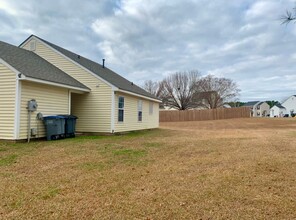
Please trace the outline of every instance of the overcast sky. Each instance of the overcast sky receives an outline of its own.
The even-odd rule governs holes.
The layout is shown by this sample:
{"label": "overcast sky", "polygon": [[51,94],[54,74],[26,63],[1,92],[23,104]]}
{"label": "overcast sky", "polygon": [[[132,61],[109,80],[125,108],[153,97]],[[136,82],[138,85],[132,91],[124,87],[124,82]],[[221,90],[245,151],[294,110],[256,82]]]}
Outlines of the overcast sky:
{"label": "overcast sky", "polygon": [[49,41],[100,63],[105,57],[107,66],[129,80],[140,85],[146,80],[151,79],[156,81],[171,73],[187,70],[199,70],[203,75],[212,74],[233,79],[238,85],[241,90],[240,101],[261,100],[282,100],[291,95],[296,94],[296,24],[280,25],[279,18],[288,10],[295,6],[295,0],[172,0],[120,0],[90,0],[86,1],[76,0],[61,0],[57,1],[47,0],[38,1],[34,0],[0,0],[0,40],[13,44],[18,45],[30,35],[34,34]]}

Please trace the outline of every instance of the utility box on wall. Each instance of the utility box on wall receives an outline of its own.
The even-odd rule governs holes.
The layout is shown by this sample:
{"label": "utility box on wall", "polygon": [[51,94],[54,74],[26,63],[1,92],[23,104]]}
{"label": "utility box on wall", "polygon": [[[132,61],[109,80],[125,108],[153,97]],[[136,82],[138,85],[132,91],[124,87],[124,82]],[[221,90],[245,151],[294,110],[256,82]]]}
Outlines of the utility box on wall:
{"label": "utility box on wall", "polygon": [[27,105],[28,111],[31,111],[32,112],[37,110],[38,105],[35,99],[31,99],[33,100],[28,101],[28,107]]}

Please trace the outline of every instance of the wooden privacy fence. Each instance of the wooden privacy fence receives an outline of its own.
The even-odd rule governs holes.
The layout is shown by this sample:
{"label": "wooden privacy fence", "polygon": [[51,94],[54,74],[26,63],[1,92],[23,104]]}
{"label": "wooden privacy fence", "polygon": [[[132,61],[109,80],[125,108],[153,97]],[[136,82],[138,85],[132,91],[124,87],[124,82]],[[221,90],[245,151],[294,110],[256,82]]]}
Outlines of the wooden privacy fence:
{"label": "wooden privacy fence", "polygon": [[162,122],[172,122],[189,121],[193,121],[214,120],[226,119],[237,118],[249,118],[250,116],[250,108],[248,107],[241,107],[237,108],[221,108],[217,109],[197,110],[186,110],[182,111],[174,110],[166,110],[160,111],[159,117],[159,121]]}

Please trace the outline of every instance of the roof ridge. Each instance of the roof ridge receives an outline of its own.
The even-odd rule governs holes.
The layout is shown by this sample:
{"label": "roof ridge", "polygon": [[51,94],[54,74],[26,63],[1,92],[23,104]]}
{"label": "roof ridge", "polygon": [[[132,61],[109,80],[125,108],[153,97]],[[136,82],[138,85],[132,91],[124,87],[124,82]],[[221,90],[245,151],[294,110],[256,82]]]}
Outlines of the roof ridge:
{"label": "roof ridge", "polygon": [[[1,49],[0,52],[0,56],[3,60],[23,74],[27,77],[65,85],[76,87],[79,88],[90,89],[80,82],[61,70],[37,54],[33,52],[14,45],[10,44],[6,42],[1,42],[0,45]],[[51,74],[46,74],[47,72],[51,72]]]}
{"label": "roof ridge", "polygon": [[[41,38],[35,35],[31,35],[27,40],[31,37],[33,36],[42,41],[48,45],[73,61],[78,64],[87,69],[102,79],[115,86],[122,90],[130,92],[158,100],[158,98],[143,89],[139,86],[128,80],[110,69],[106,67],[104,67],[100,64],[92,60],[71,51],[52,43]],[[20,46],[26,42],[25,40]]]}

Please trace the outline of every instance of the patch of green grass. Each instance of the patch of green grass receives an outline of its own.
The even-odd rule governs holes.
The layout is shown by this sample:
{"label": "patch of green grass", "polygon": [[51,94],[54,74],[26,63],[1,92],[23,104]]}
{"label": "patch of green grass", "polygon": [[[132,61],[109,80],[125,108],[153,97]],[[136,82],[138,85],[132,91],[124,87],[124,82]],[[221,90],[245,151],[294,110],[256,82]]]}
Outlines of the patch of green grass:
{"label": "patch of green grass", "polygon": [[140,163],[142,158],[146,156],[147,155],[147,151],[146,150],[142,150],[126,149],[115,149],[117,150],[113,150],[113,154],[116,158],[117,161],[120,160],[127,163]]}
{"label": "patch of green grass", "polygon": [[132,157],[136,158],[138,157],[142,157],[146,155],[148,153],[144,150],[140,150],[126,149],[121,149],[119,150],[114,150],[113,153],[115,156],[120,156],[120,155]]}
{"label": "patch of green grass", "polygon": [[4,147],[0,147],[0,152],[7,151],[8,149]]}
{"label": "patch of green grass", "polygon": [[5,157],[1,158],[0,159],[0,166],[7,166],[11,165],[16,162],[17,156],[16,154],[12,154]]}
{"label": "patch of green grass", "polygon": [[104,170],[104,169],[106,166],[107,165],[101,162],[87,162],[85,163],[84,163],[78,166],[81,168],[84,169],[91,171],[89,170]]}
{"label": "patch of green grass", "polygon": [[21,207],[23,202],[22,199],[20,199],[16,201],[13,201],[10,205],[11,208],[14,209]]}
{"label": "patch of green grass", "polygon": [[42,197],[42,199],[46,200],[54,197],[60,193],[60,189],[56,187],[49,187],[46,191],[46,193],[45,191],[41,197]]}
{"label": "patch of green grass", "polygon": [[161,147],[162,143],[156,142],[152,142],[148,143],[144,143],[144,146],[148,148],[156,148]]}
{"label": "patch of green grass", "polygon": [[132,131],[124,133],[114,134],[117,136],[119,136],[129,138],[139,137],[143,136],[147,137],[145,136],[150,136],[155,134],[160,131],[158,130],[160,129],[153,129],[151,130],[144,130]]}
{"label": "patch of green grass", "polygon": [[110,136],[102,136],[96,135],[98,136],[79,136],[72,139],[64,139],[67,140],[75,140],[73,141],[78,140],[91,140],[104,139],[112,137]]}

